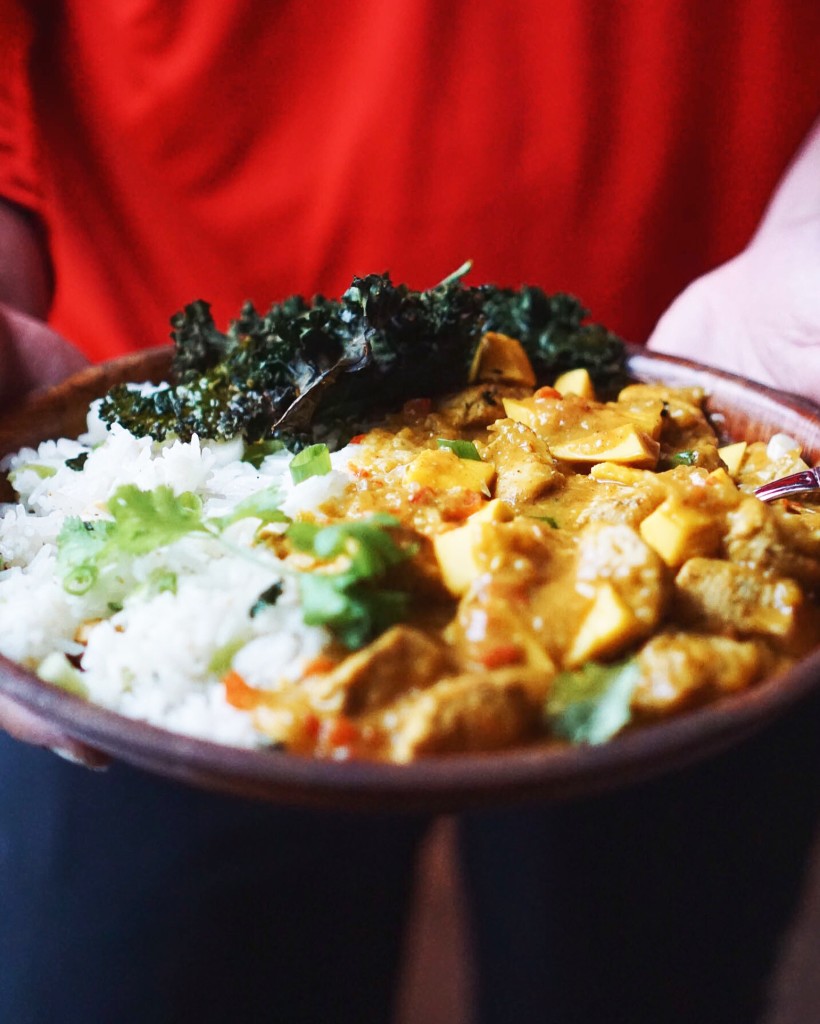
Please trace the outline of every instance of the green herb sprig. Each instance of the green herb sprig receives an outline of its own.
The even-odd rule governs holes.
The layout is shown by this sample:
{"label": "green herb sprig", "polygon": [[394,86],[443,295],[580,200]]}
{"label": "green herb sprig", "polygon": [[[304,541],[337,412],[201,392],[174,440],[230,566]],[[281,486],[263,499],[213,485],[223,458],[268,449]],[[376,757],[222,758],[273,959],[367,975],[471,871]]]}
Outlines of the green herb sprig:
{"label": "green herb sprig", "polygon": [[304,620],[308,625],[325,625],[348,649],[358,649],[389,626],[406,616],[409,602],[409,593],[380,586],[389,571],[414,555],[416,547],[398,545],[389,531],[400,524],[395,518],[383,513],[361,521],[339,523],[324,527],[309,523],[293,523],[286,534],[295,548],[326,564],[341,560],[341,568],[301,574],[299,581]]}
{"label": "green herb sprig", "polygon": [[557,736],[575,743],[599,744],[611,738],[629,722],[631,717],[630,701],[641,674],[637,661],[633,659],[611,664],[588,663],[578,670],[559,673],[554,680],[551,692],[546,704],[546,716],[552,732]]}
{"label": "green herb sprig", "polygon": [[474,443],[470,441],[436,438],[436,444],[439,449],[450,450],[461,459],[473,461],[482,461],[479,453]]}
{"label": "green herb sprig", "polygon": [[241,519],[253,517],[260,519],[262,525],[273,522],[288,523],[290,519],[279,510],[279,491],[274,487],[264,489],[243,500],[229,516],[213,519],[203,517],[201,499],[191,491],[177,494],[166,484],[147,491],[129,484],[117,488],[108,500],[108,510],[112,518],[86,521],[78,517],[67,517],[57,539],[57,563],[64,587],[69,593],[79,596],[88,592],[98,581],[102,572],[113,567],[123,560],[147,554],[194,533],[209,535],[234,550],[221,535],[228,526]]}
{"label": "green herb sprig", "polygon": [[[326,626],[346,647],[356,650],[407,613],[409,594],[380,585],[391,569],[415,555],[415,545],[399,545],[390,532],[400,523],[389,515],[375,515],[366,520],[338,523],[323,527],[307,522],[292,523],[278,508],[279,496],[275,486],[245,498],[229,516],[208,519],[203,516],[201,499],[191,491],[177,495],[165,484],[146,492],[131,484],[117,488],[107,504],[112,518],[86,521],[74,516],[66,520],[57,540],[59,570],[65,590],[76,597],[86,594],[125,561],[166,547],[193,533],[211,537],[229,551],[258,562],[258,557],[246,549],[236,547],[221,534],[228,526],[244,518],[255,517],[263,523],[290,523],[286,535],[295,549],[309,554],[323,565],[313,571],[299,572],[265,562],[260,563],[273,572],[297,577],[305,624]],[[275,604],[282,592],[282,581],[276,581],[262,594],[250,611],[251,618],[266,605]],[[176,590],[176,576],[160,570],[152,582],[156,590]],[[338,559],[340,568],[331,567]]]}

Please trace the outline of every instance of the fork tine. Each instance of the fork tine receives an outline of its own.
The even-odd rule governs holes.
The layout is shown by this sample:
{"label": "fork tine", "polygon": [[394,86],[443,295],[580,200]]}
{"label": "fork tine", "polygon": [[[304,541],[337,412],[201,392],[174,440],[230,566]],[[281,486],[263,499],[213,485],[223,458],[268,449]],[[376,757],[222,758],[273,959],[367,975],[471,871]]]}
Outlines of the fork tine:
{"label": "fork tine", "polygon": [[754,493],[762,501],[769,502],[777,499],[820,489],[820,467],[814,467],[776,480],[757,488]]}

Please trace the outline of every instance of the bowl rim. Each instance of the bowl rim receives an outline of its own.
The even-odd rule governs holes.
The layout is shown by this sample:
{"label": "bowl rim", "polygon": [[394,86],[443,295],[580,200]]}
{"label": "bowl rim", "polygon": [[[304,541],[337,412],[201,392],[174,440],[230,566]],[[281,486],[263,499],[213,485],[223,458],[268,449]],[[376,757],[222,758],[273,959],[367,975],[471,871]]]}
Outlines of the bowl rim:
{"label": "bowl rim", "polygon": [[[91,703],[42,680],[22,666],[0,655],[0,691],[70,735],[134,766],[206,788],[283,803],[335,809],[417,811],[453,811],[533,800],[563,800],[642,781],[715,753],[753,734],[820,685],[820,644],[794,665],[750,688],[666,719],[631,729],[598,746],[539,744],[496,752],[438,755],[404,765],[352,760],[313,759],[281,752],[233,747],[169,731]],[[693,361],[658,354],[628,346],[628,370],[638,379],[705,388],[717,413],[737,406],[743,415],[768,416],[786,432],[798,428],[811,460],[820,459],[820,407],[809,401]],[[169,347],[117,359],[84,371],[0,419],[0,449],[33,418],[36,425],[56,405],[87,405],[87,395],[103,391],[113,382],[134,373],[164,374],[169,364]]]}

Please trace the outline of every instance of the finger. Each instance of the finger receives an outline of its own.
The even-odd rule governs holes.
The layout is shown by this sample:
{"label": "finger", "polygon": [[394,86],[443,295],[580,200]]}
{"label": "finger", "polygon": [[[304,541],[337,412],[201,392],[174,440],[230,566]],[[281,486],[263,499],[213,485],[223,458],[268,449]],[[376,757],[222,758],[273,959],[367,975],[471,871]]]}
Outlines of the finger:
{"label": "finger", "polygon": [[820,397],[820,289],[816,284],[820,271],[820,218],[806,221],[750,247],[733,260],[696,281],[680,295],[661,318],[647,345],[654,351],[687,357],[817,401]]}
{"label": "finger", "polygon": [[0,397],[6,400],[19,401],[30,391],[51,386],[87,365],[87,360],[79,351],[43,322],[19,312],[8,306],[0,305]]}
{"label": "finger", "polygon": [[730,263],[718,270],[697,280],[678,297],[660,319],[648,342],[648,347],[654,351],[696,360],[737,373],[749,372],[748,347],[743,344],[743,316],[744,302],[737,297],[736,268]]}

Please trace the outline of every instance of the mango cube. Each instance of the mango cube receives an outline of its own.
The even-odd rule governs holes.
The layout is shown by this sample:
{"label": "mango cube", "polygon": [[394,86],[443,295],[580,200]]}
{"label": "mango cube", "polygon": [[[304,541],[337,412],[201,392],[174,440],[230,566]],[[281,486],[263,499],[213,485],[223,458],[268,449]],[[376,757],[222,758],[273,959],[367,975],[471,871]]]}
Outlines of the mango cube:
{"label": "mango cube", "polygon": [[645,478],[644,471],[625,465],[608,462],[594,464],[590,471],[590,477],[599,481],[614,483],[630,486],[637,486],[644,482]]}
{"label": "mango cube", "polygon": [[523,424],[538,433],[539,421],[539,417],[534,398],[522,399],[515,399],[503,397],[502,400],[507,417]]}
{"label": "mango cube", "polygon": [[655,550],[667,565],[677,569],[689,559],[698,556],[709,556],[717,552],[720,542],[720,524],[716,519],[698,511],[675,503],[667,499],[640,524],[639,531],[644,541]]}
{"label": "mango cube", "polygon": [[492,529],[490,524],[472,521],[474,517],[464,525],[433,537],[433,546],[445,586],[454,596],[461,596],[467,591],[472,583],[484,570],[479,559],[479,552],[485,537],[485,531]]}
{"label": "mango cube", "polygon": [[494,465],[490,462],[459,458],[451,449],[426,449],[417,456],[410,465],[404,481],[437,490],[459,488],[489,494],[489,488],[495,477],[496,471]]}
{"label": "mango cube", "polygon": [[620,401],[611,405],[623,415],[630,420],[642,431],[647,434],[654,440],[660,440],[664,421],[664,403],[657,399],[633,399],[626,401]]}
{"label": "mango cube", "polygon": [[529,359],[521,343],[515,338],[496,332],[487,332],[482,336],[473,359],[468,378],[469,382],[480,381],[501,381],[534,387],[537,378]]}
{"label": "mango cube", "polygon": [[608,462],[644,468],[653,468],[656,464],[660,449],[659,444],[633,424],[625,424],[605,431],[588,433],[557,444],[551,444],[550,448],[555,457],[564,461],[591,464]]}
{"label": "mango cube", "polygon": [[578,395],[586,399],[594,401],[596,397],[592,380],[587,368],[579,368],[562,373],[555,381],[553,386],[562,395],[573,394]]}
{"label": "mango cube", "polygon": [[511,507],[505,501],[498,499],[494,499],[486,503],[483,508],[469,517],[469,522],[508,522],[514,519],[515,515]]}
{"label": "mango cube", "polygon": [[632,610],[621,597],[611,583],[603,582],[596,589],[592,604],[584,618],[565,658],[566,665],[571,668],[579,666],[590,660],[613,655],[642,634],[642,627]]}
{"label": "mango cube", "polygon": [[725,446],[718,449],[718,453],[726,467],[726,469],[730,476],[735,477],[738,475],[748,444],[744,441]]}

